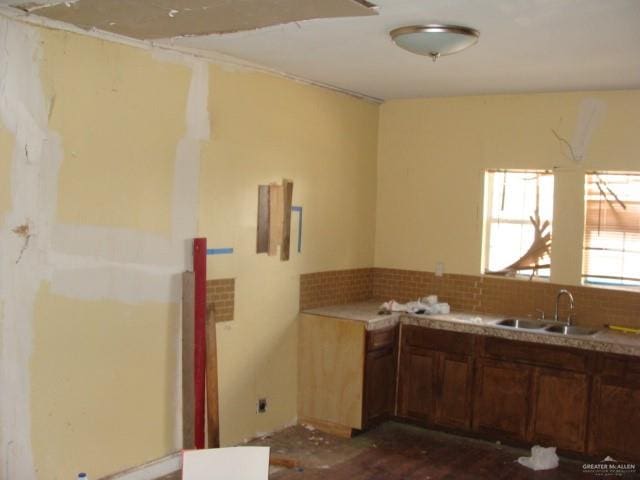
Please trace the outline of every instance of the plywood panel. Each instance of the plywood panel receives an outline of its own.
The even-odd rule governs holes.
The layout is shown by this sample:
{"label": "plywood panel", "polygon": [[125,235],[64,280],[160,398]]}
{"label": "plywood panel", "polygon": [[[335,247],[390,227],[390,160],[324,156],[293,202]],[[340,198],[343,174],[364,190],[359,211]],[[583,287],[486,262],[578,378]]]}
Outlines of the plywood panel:
{"label": "plywood panel", "polygon": [[362,427],[362,412],[364,368],[365,334],[364,324],[322,316],[301,314],[299,319],[300,323],[299,338],[299,394],[298,417],[308,418],[358,429]]}

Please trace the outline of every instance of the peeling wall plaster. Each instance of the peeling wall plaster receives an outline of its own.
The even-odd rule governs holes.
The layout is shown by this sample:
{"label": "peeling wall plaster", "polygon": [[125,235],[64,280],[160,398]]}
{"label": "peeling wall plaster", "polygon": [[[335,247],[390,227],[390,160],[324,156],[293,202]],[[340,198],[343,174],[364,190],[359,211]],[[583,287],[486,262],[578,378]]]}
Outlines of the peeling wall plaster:
{"label": "peeling wall plaster", "polygon": [[[130,229],[56,223],[56,207],[58,203],[59,173],[64,154],[61,137],[48,126],[50,108],[55,92],[48,98],[41,82],[41,57],[40,32],[33,28],[2,18],[0,22],[0,37],[4,46],[0,50],[0,118],[15,146],[12,153],[10,186],[11,198],[0,229],[0,329],[0,451],[1,479],[35,480],[37,463],[32,454],[30,370],[33,336],[34,306],[38,292],[44,283],[50,283],[52,293],[79,300],[103,299],[132,304],[148,302],[179,302],[179,274],[190,266],[189,239],[196,235],[200,142],[209,137],[208,101],[208,64],[182,55],[182,61],[191,71],[191,82],[187,100],[184,137],[176,145],[171,203],[171,231],[169,236],[152,234]],[[175,448],[180,444],[179,408],[169,414],[175,416],[176,430],[170,434]],[[28,224],[28,236],[15,234],[12,230]],[[173,337],[177,364],[179,339]],[[178,379],[172,389],[178,391]]]}
{"label": "peeling wall plaster", "polygon": [[[39,53],[38,34],[32,29],[23,27],[0,18],[0,34],[4,48],[0,49],[0,115],[5,126],[15,137],[11,174],[12,194],[11,208],[0,230],[0,300],[4,305],[2,329],[2,347],[0,353],[0,390],[2,394],[0,408],[0,463],[4,468],[5,478],[35,479],[30,436],[30,414],[29,369],[34,301],[40,283],[51,275],[48,260],[51,226],[55,214],[57,173],[62,157],[61,141],[56,134],[48,130],[46,103],[41,86],[38,65]],[[28,218],[33,226],[31,241],[19,264],[15,263],[24,244],[22,239],[11,231],[14,227],[25,223]]]}

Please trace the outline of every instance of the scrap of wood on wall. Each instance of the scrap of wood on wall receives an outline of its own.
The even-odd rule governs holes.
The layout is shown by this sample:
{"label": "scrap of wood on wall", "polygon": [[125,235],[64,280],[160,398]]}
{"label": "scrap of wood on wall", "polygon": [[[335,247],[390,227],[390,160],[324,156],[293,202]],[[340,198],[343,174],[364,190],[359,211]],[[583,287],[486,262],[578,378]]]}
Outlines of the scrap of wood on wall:
{"label": "scrap of wood on wall", "polygon": [[293,185],[292,181],[284,179],[281,184],[273,183],[266,185],[260,185],[258,189],[258,212],[256,253],[266,253],[270,256],[276,256],[280,247],[280,258],[284,261],[289,260],[290,250],[291,207],[292,203]]}

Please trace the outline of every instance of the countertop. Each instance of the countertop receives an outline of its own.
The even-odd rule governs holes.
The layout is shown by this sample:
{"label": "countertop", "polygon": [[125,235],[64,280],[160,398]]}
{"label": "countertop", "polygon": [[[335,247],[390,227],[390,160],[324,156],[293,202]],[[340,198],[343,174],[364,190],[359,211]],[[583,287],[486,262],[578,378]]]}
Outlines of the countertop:
{"label": "countertop", "polygon": [[366,330],[374,330],[394,325],[400,322],[407,325],[414,325],[438,329],[476,334],[529,342],[563,346],[610,353],[640,356],[640,335],[615,332],[604,329],[590,336],[566,335],[517,330],[507,327],[497,326],[496,322],[505,318],[518,318],[513,316],[503,315],[493,315],[459,312],[453,312],[446,314],[423,315],[400,312],[378,315],[381,301],[368,301],[348,304],[330,306],[306,310],[302,313],[338,318],[364,323]]}

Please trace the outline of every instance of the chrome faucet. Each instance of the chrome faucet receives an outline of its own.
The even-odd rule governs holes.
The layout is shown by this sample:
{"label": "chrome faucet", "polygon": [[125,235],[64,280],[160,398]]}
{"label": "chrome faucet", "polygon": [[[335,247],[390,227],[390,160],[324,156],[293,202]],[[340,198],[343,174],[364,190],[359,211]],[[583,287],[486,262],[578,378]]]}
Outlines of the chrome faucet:
{"label": "chrome faucet", "polygon": [[566,321],[566,325],[571,325],[572,317],[573,312],[575,304],[574,299],[572,295],[567,289],[562,289],[558,291],[556,299],[555,309],[554,320],[560,321],[558,317],[558,312],[559,302],[562,295],[567,295],[569,299],[569,314]]}

